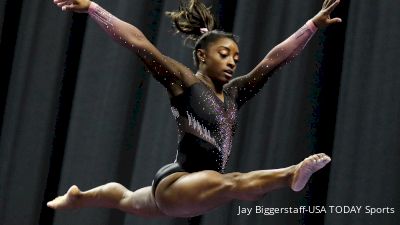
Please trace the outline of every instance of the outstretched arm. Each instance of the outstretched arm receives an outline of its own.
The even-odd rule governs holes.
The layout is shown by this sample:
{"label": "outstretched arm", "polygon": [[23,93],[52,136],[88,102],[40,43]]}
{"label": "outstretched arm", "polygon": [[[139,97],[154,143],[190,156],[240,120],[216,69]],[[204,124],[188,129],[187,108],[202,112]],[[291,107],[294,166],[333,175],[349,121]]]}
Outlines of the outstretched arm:
{"label": "outstretched arm", "polygon": [[243,104],[252,97],[257,94],[267,81],[268,79],[277,69],[293,60],[304,48],[308,42],[312,37],[318,28],[322,28],[335,23],[341,22],[340,18],[331,19],[330,14],[339,3],[339,0],[325,0],[321,11],[287,39],[274,47],[254,69],[246,75],[234,79],[226,86],[236,89],[237,102],[240,107]]}
{"label": "outstretched arm", "polygon": [[116,41],[135,52],[150,70],[155,78],[159,81],[172,93],[177,92],[182,89],[182,86],[188,86],[192,84],[193,73],[190,69],[178,62],[162,54],[145,36],[138,28],[117,18],[94,2],[87,0],[53,0],[64,11],[87,12],[93,20],[94,20]]}

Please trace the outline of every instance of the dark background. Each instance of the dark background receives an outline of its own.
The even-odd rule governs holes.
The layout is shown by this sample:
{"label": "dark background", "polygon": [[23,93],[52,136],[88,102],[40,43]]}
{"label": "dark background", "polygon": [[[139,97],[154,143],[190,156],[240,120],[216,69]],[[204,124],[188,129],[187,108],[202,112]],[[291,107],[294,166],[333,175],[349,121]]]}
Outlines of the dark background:
{"label": "dark background", "polygon": [[[150,184],[156,171],[163,165],[174,160],[176,145],[176,125],[170,112],[167,94],[163,87],[151,78],[135,55],[112,41],[87,15],[61,12],[50,0],[2,0],[0,4],[0,83],[0,224],[9,225],[48,224],[66,225],[139,224],[186,224],[184,219],[145,219],[107,209],[85,209],[77,211],[55,212],[45,207],[47,201],[64,192],[74,183],[84,190],[112,181],[119,182],[133,190]],[[314,176],[305,190],[299,193],[284,189],[269,194],[259,202],[234,202],[204,215],[202,224],[222,224],[231,225],[254,224],[397,225],[400,218],[400,162],[400,25],[400,3],[396,0],[344,0],[334,13],[343,19],[343,23],[318,32],[298,58],[273,76],[260,94],[247,104],[241,111],[233,151],[227,172],[277,168],[295,164],[312,153],[324,152],[332,156],[332,163]],[[290,35],[319,11],[323,0],[215,0],[207,2],[219,16],[221,27],[240,36],[241,60],[237,74],[244,74],[253,68],[271,48]],[[173,33],[170,23],[163,13],[177,8],[177,1],[147,0],[97,0],[98,3],[118,17],[139,27],[162,52],[192,67],[191,49],[182,46],[182,39]],[[365,206],[394,208],[395,214],[330,214],[293,214],[236,216],[238,205],[245,207],[265,207],[334,206]]]}

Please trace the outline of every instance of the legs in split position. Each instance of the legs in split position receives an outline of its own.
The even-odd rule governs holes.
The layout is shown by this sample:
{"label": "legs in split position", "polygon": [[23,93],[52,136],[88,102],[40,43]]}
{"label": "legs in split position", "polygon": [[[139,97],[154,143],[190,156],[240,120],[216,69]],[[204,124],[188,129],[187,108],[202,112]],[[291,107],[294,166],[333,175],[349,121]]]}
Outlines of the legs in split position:
{"label": "legs in split position", "polygon": [[235,173],[221,174],[215,171],[203,171],[192,173],[178,172],[164,178],[157,187],[155,197],[153,195],[150,187],[142,188],[132,192],[121,185],[116,183],[109,183],[84,192],[80,191],[77,186],[72,186],[65,195],[59,197],[48,203],[48,206],[55,209],[62,209],[92,207],[98,207],[115,208],[134,215],[152,217],[168,216],[181,217],[190,217],[198,215],[225,204],[234,199],[243,200],[257,200],[269,192],[284,187],[289,187],[295,191],[299,191],[303,189],[312,174],[322,168],[330,162],[330,158],[324,154],[316,154],[305,159],[299,164],[284,168],[271,170],[260,170],[247,173]]}

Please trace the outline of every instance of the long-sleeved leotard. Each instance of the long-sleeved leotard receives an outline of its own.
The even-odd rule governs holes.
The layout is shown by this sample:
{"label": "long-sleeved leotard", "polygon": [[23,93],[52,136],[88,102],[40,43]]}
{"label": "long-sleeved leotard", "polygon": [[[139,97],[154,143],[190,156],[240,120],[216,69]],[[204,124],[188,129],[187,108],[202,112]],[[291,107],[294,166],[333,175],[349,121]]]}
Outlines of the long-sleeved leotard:
{"label": "long-sleeved leotard", "polygon": [[[157,173],[153,183],[153,192],[160,180],[168,175],[179,171],[194,172],[204,170],[212,170],[223,172],[228,160],[232,144],[232,139],[236,125],[237,111],[245,102],[257,93],[276,69],[285,64],[297,56],[311,38],[317,29],[313,22],[309,21],[291,36],[271,50],[261,62],[249,74],[233,79],[223,87],[224,101],[220,100],[211,89],[194,76],[192,72],[180,69],[181,65],[170,58],[156,57],[160,52],[153,46],[141,48],[140,40],[145,39],[144,35],[135,27],[118,19],[93,2],[89,9],[90,16],[116,40],[128,47],[137,50],[139,57],[152,57],[151,62],[144,60],[146,64],[156,77],[162,84],[166,85],[166,81],[173,82],[183,80],[182,84],[187,84],[183,89],[183,93],[171,97],[171,109],[178,126],[178,147],[175,162],[164,167]],[[173,63],[172,67],[166,63]],[[146,55],[140,52],[147,51]]]}
{"label": "long-sleeved leotard", "polygon": [[310,19],[298,30],[285,40],[273,48],[255,68],[251,72],[246,75],[235,78],[225,85],[225,88],[235,93],[237,103],[240,108],[247,101],[258,93],[273,73],[275,71],[282,66],[290,62],[302,51],[318,29]]}

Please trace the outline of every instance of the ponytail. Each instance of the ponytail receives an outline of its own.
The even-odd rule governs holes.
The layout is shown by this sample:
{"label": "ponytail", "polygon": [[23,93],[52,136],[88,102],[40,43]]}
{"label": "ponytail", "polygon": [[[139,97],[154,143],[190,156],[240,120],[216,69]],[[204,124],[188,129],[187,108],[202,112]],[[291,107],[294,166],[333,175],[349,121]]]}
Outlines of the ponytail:
{"label": "ponytail", "polygon": [[180,0],[180,6],[177,11],[169,12],[165,13],[170,17],[177,32],[177,33],[181,33],[187,36],[185,43],[186,45],[190,40],[193,44],[193,56],[194,64],[197,68],[199,65],[199,60],[195,52],[199,49],[207,49],[210,44],[213,43],[221,38],[229,38],[238,44],[238,38],[232,34],[221,31],[215,29],[216,25],[216,21],[214,17],[209,8],[208,8],[202,3],[198,0],[187,0],[185,5],[184,0]]}
{"label": "ponytail", "polygon": [[209,8],[202,3],[198,0],[192,0],[184,1],[180,0],[180,6],[177,11],[167,12],[166,13],[171,19],[177,32],[186,35],[189,40],[195,41],[203,35],[205,29],[211,31],[215,29],[215,19]]}

